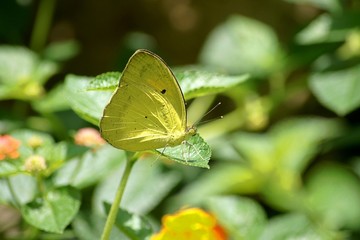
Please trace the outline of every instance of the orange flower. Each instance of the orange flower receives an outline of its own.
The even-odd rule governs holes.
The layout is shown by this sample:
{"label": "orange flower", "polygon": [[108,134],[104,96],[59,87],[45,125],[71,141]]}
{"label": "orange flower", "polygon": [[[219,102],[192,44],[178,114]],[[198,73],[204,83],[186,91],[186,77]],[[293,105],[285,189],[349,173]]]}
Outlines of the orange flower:
{"label": "orange flower", "polygon": [[20,145],[20,142],[11,136],[9,135],[2,135],[4,136],[0,136],[0,160],[3,160],[7,158],[14,159],[18,158],[20,154],[19,155],[18,149]]}
{"label": "orange flower", "polygon": [[92,128],[83,128],[79,130],[78,131],[74,136],[75,142],[76,144],[85,146],[90,147],[97,147],[103,145],[105,142],[105,140],[101,138],[100,133],[96,130]]}
{"label": "orange flower", "polygon": [[188,208],[171,215],[165,215],[162,220],[162,228],[160,232],[152,236],[151,240],[223,240],[227,239],[226,233],[222,227],[218,225],[216,220],[214,216],[198,208]]}

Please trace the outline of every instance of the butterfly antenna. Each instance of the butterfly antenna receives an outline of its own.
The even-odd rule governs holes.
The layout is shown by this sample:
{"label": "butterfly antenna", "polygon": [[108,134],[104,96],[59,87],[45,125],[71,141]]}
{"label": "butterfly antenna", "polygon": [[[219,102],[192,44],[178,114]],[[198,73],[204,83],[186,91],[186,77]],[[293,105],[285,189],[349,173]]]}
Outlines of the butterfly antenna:
{"label": "butterfly antenna", "polygon": [[207,112],[202,116],[202,118],[198,120],[198,121],[194,123],[194,126],[196,126],[200,124],[201,122],[201,124],[212,121],[218,119],[223,119],[223,116],[221,116],[217,118],[204,121],[202,121],[200,120],[202,119],[216,109],[217,107],[221,105],[221,102],[219,102]]}

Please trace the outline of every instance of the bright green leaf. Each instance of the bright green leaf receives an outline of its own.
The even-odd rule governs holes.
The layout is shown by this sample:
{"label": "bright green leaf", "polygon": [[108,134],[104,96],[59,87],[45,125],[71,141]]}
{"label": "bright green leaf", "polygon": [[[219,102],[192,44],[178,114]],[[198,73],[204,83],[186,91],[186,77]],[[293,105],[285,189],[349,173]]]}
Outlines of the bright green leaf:
{"label": "bright green leaf", "polygon": [[339,115],[343,116],[358,108],[360,105],[360,65],[343,70],[320,73],[316,73],[311,76],[309,80],[309,84],[312,91],[318,100],[326,107],[330,109]]}
{"label": "bright green leaf", "polygon": [[98,149],[94,150],[90,149],[83,155],[75,158],[69,161],[60,169],[56,173],[54,179],[54,183],[58,185],[70,185],[78,188],[82,188],[87,187],[98,182],[109,174],[122,163],[125,158],[125,152],[119,150],[112,147],[108,145],[104,145],[104,146]]}
{"label": "bright green leaf", "polygon": [[272,169],[281,169],[281,168],[300,173],[305,169],[318,148],[319,143],[325,140],[338,136],[341,130],[339,123],[335,121],[323,118],[308,117],[304,118],[290,119],[280,122],[271,129],[268,134],[263,134],[243,133],[234,135],[233,143],[241,152],[246,160],[251,162],[252,166],[261,171],[272,171]]}
{"label": "bright green leaf", "polygon": [[101,92],[97,91],[87,90],[92,79],[93,78],[72,75],[68,75],[65,80],[65,83],[67,91],[67,98],[69,102],[72,109],[80,116],[84,119],[94,124],[94,125],[98,125],[99,121],[101,117],[106,104],[109,102],[111,95],[111,91],[105,91]]}
{"label": "bright green leaf", "polygon": [[33,52],[27,48],[11,46],[0,46],[0,99],[6,99],[11,98],[28,100],[32,100],[42,94],[44,90],[42,85],[53,75],[57,72],[57,65],[53,62],[42,60]]}
{"label": "bright green leaf", "polygon": [[[7,203],[15,204],[17,203],[24,204],[33,200],[35,196],[37,187],[35,178],[31,176],[23,174],[19,174],[12,176],[8,177],[8,181],[4,179],[0,179],[0,201]],[[9,184],[13,191],[11,192],[9,188]],[[16,199],[17,200],[13,199],[15,194]]]}
{"label": "bright green leaf", "polygon": [[311,169],[306,182],[306,187],[308,191],[308,197],[310,208],[316,213],[315,215],[323,221],[328,228],[335,229],[359,229],[360,225],[359,218],[360,220],[360,181],[353,173],[343,166],[336,164],[320,164]]}
{"label": "bright green leaf", "polygon": [[52,190],[46,193],[46,198],[39,198],[21,207],[21,212],[25,220],[30,224],[38,228],[48,232],[58,233],[62,233],[65,228],[71,221],[74,218],[78,211],[80,206],[80,194],[75,188],[65,187],[60,188]]}
{"label": "bright green leaf", "polygon": [[[161,169],[163,164],[159,160],[155,161],[156,155],[155,158],[145,159],[138,160],[133,168],[132,172],[128,181],[125,193],[121,203],[121,207],[126,210],[137,214],[144,214],[150,211],[161,202],[178,183],[180,181],[180,177],[178,173],[174,171],[163,173]],[[113,202],[115,195],[115,193],[121,178],[124,164],[119,168],[114,168],[114,172],[97,186],[94,195],[94,206],[99,213],[103,213],[103,202]]]}
{"label": "bright green leaf", "polygon": [[121,73],[119,72],[107,72],[97,76],[90,82],[88,87],[87,90],[109,90],[114,91],[117,86],[118,86],[121,75]]}
{"label": "bright green leaf", "polygon": [[237,15],[233,15],[228,20],[217,27],[211,32],[204,46],[200,56],[201,63],[219,70],[224,70],[231,74],[249,74],[260,77],[265,76],[279,70],[283,64],[283,54],[276,35],[272,29],[266,25],[253,19]]}
{"label": "bright green leaf", "polygon": [[231,236],[236,239],[258,240],[260,235],[265,227],[266,220],[266,216],[264,211],[260,205],[255,201],[249,198],[242,197],[228,196],[224,196],[220,197],[214,197],[210,198],[207,204],[211,212],[215,215],[221,226],[225,228],[229,234]]}
{"label": "bright green leaf", "polygon": [[320,143],[326,140],[339,136],[341,129],[338,122],[332,120],[319,118],[301,118],[297,119],[290,119],[286,121],[280,122],[275,126],[266,134],[243,133],[234,135],[233,142],[234,146],[239,150],[247,164],[253,168],[253,172],[258,174],[257,181],[263,185],[259,187],[267,202],[275,208],[285,210],[302,209],[301,175],[311,161],[318,150]]}
{"label": "bright green leaf", "polygon": [[[106,216],[100,215],[95,214],[90,212],[79,212],[73,221],[72,224],[73,229],[76,235],[77,239],[82,240],[97,240],[101,239],[101,236],[105,226]],[[110,236],[109,240],[129,240],[124,234],[117,229],[118,228],[113,227]]]}
{"label": "bright green leaf", "polygon": [[261,237],[258,239],[263,240],[273,240],[296,239],[305,239],[318,240],[341,239],[345,238],[336,238],[332,232],[326,232],[325,228],[322,232],[319,228],[318,230],[316,223],[312,222],[308,217],[302,214],[292,213],[284,215],[275,217],[269,221],[267,226]]}
{"label": "bright green leaf", "polygon": [[197,180],[186,186],[182,191],[172,198],[169,204],[169,211],[175,211],[183,206],[204,204],[211,196],[218,195],[230,192],[234,193],[251,194],[259,192],[259,187],[261,187],[259,180],[258,173],[253,171],[252,169],[247,166],[242,165],[238,163],[224,163],[219,165],[215,165],[212,169],[201,174],[197,179]]}
{"label": "bright green leaf", "polygon": [[51,113],[55,112],[69,109],[69,105],[67,101],[63,100],[67,98],[66,93],[67,93],[64,84],[59,84],[54,88],[50,91],[42,98],[33,102],[32,103],[33,107],[38,111],[44,113]]}
{"label": "bright green leaf", "polygon": [[52,42],[45,48],[44,53],[45,57],[52,60],[57,61],[64,61],[68,60],[72,58],[78,54],[80,49],[80,43],[74,40],[64,40],[66,41]]}
{"label": "bright green leaf", "polygon": [[[329,33],[331,29],[332,20],[329,14],[323,14],[314,20],[305,28],[296,35],[296,42],[300,44],[306,44],[323,43],[323,42],[328,40],[329,38]],[[337,42],[340,39],[336,39]]]}
{"label": "bright green leaf", "polygon": [[176,147],[166,147],[162,149],[158,149],[157,151],[164,156],[186,165],[205,168],[210,168],[208,164],[211,157],[211,151],[210,146],[199,136],[201,135],[196,134],[190,138],[190,139]]}

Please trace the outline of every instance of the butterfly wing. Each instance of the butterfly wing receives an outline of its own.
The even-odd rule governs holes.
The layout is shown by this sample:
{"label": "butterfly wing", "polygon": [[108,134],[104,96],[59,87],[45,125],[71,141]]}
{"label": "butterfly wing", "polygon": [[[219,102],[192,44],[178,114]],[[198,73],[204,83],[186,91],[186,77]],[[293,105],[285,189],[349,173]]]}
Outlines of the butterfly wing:
{"label": "butterfly wing", "polygon": [[120,79],[119,84],[107,106],[105,108],[100,124],[102,135],[109,143],[118,148],[130,151],[138,151],[155,149],[164,147],[168,145],[173,146],[181,143],[184,138],[186,129],[186,115],[184,98],[180,88],[173,74],[170,69],[163,61],[160,57],[146,50],[137,50],[130,59],[126,66]]}

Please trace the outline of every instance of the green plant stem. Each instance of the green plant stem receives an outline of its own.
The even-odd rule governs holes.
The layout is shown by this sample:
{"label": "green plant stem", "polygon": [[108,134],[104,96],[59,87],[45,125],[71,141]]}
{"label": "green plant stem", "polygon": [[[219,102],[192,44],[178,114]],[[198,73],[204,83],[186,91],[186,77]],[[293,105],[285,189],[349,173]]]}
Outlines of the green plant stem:
{"label": "green plant stem", "polygon": [[136,159],[139,157],[136,153],[132,158],[127,157],[125,168],[119,185],[116,194],[114,201],[112,204],[108,217],[106,221],[104,229],[101,238],[101,240],[108,240],[110,236],[111,231],[116,219],[117,214],[119,209],[119,205],[121,201],[127,182]]}
{"label": "green plant stem", "polygon": [[39,3],[38,11],[35,20],[33,32],[31,37],[30,48],[33,50],[38,52],[42,50],[45,45],[47,38],[55,6],[56,0],[41,0]]}
{"label": "green plant stem", "polygon": [[42,176],[39,174],[37,174],[36,177],[36,179],[38,190],[41,194],[43,197],[45,194],[45,187],[44,185]]}
{"label": "green plant stem", "polygon": [[283,101],[286,95],[286,73],[281,72],[272,75],[269,81],[270,81],[270,97],[272,101],[272,112],[275,108],[276,110],[278,106]]}

